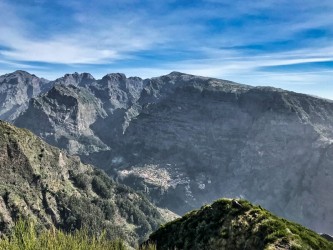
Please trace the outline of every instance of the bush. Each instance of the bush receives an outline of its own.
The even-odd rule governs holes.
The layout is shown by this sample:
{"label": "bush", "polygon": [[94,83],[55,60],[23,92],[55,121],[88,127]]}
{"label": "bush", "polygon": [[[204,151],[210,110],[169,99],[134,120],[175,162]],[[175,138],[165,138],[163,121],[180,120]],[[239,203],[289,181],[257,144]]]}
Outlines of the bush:
{"label": "bush", "polygon": [[110,193],[109,188],[105,182],[104,183],[103,179],[97,176],[95,176],[92,181],[92,187],[93,191],[101,197],[107,199],[111,197]]}
{"label": "bush", "polygon": [[83,174],[79,174],[77,175],[71,177],[71,178],[73,181],[75,186],[81,189],[86,190],[89,183],[89,181],[87,175]]}

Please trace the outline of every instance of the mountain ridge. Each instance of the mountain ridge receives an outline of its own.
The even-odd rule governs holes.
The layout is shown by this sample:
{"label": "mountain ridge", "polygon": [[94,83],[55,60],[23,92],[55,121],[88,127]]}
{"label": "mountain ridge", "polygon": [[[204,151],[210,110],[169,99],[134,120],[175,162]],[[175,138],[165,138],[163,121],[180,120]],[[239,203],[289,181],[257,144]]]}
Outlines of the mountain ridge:
{"label": "mountain ridge", "polygon": [[[31,102],[49,103],[36,107],[32,105],[13,122],[17,125],[28,128],[51,143],[80,155],[83,161],[100,167],[120,181],[140,191],[145,192],[150,199],[160,206],[168,208],[180,214],[209,202],[219,197],[243,197],[253,202],[261,204],[279,215],[298,222],[317,231],[331,233],[333,222],[330,216],[333,206],[329,195],[324,191],[332,187],[333,174],[330,163],[333,158],[332,148],[333,136],[333,103],[324,99],[269,87],[254,87],[212,78],[173,72],[167,75],[150,79],[130,78],[120,74],[111,74],[100,84],[98,80],[82,87],[62,86],[76,90],[72,93],[66,90],[76,105],[61,108],[51,103],[59,103],[64,99],[60,95],[44,97],[45,95],[33,98]],[[84,109],[80,101],[85,92],[100,104],[98,108]],[[85,124],[86,133],[81,133],[78,129],[80,124]],[[46,122],[39,123],[34,117],[44,117]],[[74,119],[61,119],[62,114],[71,118],[73,113]],[[85,117],[93,117],[89,123],[85,123]],[[99,108],[102,115],[94,115]],[[81,110],[82,116],[77,116],[77,110]],[[41,126],[50,122],[53,126]],[[93,147],[85,147],[86,143]]]}
{"label": "mountain ridge", "polygon": [[48,91],[50,87],[49,81],[45,79],[38,77],[25,71],[17,70],[15,72],[0,76],[0,104],[1,108],[0,115],[0,119],[4,119],[12,121],[22,112],[27,108],[27,103],[29,99],[36,96],[41,93]]}
{"label": "mountain ridge", "polygon": [[197,210],[192,211],[180,218],[162,226],[150,236],[148,242],[156,244],[156,249],[222,249],[226,250],[247,249],[302,249],[333,249],[333,244],[314,232],[299,225],[278,217],[259,206],[255,206],[245,200],[227,199],[219,199],[212,204],[204,206]]}
{"label": "mountain ridge", "polygon": [[0,234],[9,233],[15,221],[20,218],[34,220],[39,229],[48,229],[53,226],[68,232],[72,232],[78,229],[86,228],[90,234],[98,235],[104,231],[107,238],[114,239],[120,237],[130,245],[134,247],[138,240],[142,241],[158,225],[174,215],[154,206],[142,195],[125,186],[115,182],[104,173],[89,165],[82,164],[79,158],[70,156],[64,151],[49,145],[34,135],[28,130],[16,128],[8,123],[0,121],[0,167],[1,171],[0,182]]}

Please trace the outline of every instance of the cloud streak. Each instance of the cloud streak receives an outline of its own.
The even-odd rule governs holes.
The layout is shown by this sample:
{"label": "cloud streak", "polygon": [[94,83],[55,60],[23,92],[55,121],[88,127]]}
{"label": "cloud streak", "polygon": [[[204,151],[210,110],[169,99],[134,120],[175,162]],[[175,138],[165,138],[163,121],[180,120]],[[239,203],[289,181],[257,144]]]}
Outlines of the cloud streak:
{"label": "cloud streak", "polygon": [[[140,0],[112,1],[65,0],[44,1],[2,0],[0,4],[0,60],[3,70],[15,70],[16,68],[31,69],[45,77],[51,76],[47,72],[52,71],[52,76],[73,70],[80,71],[84,70],[99,74],[122,69],[125,73],[149,77],[175,70],[204,75],[225,78],[246,83],[263,84],[263,79],[276,85],[292,88],[291,84],[304,85],[326,83],[332,80],[328,64],[333,61],[333,48],[331,44],[333,33],[333,2],[327,0],[319,1],[282,0],[280,1],[266,0],[246,2],[239,0],[232,1],[210,0],[190,2],[169,0],[165,1]],[[295,71],[288,65],[299,65],[304,63],[308,65],[303,72]],[[283,66],[283,72],[275,72],[278,66]],[[324,68],[310,67],[319,63]]]}

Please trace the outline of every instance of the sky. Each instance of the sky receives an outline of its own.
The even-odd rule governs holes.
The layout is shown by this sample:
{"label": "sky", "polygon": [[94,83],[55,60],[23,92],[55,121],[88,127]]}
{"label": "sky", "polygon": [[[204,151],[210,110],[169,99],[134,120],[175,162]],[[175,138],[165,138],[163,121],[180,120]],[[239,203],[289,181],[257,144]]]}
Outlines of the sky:
{"label": "sky", "polygon": [[108,73],[121,72],[129,76],[138,76],[144,78],[159,76],[175,71],[229,80],[250,85],[271,86],[333,99],[333,0],[232,0],[204,0],[200,1],[172,0],[109,0],[0,0],[0,75],[21,69],[53,81],[66,73],[81,72],[89,72],[97,79]]}

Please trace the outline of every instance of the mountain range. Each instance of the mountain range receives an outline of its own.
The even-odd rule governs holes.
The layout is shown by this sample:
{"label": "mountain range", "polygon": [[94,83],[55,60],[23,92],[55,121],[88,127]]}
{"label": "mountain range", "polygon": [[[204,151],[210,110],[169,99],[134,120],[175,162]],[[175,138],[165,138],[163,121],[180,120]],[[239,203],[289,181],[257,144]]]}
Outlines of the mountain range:
{"label": "mountain range", "polygon": [[153,230],[157,229],[159,225],[176,217],[171,212],[158,208],[149,202],[146,197],[125,186],[114,181],[103,172],[89,165],[82,164],[79,158],[71,156],[64,151],[49,145],[28,130],[16,128],[8,123],[0,121],[0,169],[1,173],[0,180],[0,236],[9,234],[15,222],[19,219],[29,219],[35,222],[39,230],[55,227],[66,232],[72,232],[78,229],[87,229],[90,235],[100,235],[105,232],[106,237],[114,239],[121,238],[130,246],[135,246],[137,242],[146,239]]}
{"label": "mountain range", "polygon": [[92,164],[104,170],[117,181],[144,193],[155,204],[181,214],[221,197],[240,197],[261,205],[278,215],[300,223],[318,232],[333,233],[333,196],[329,190],[333,190],[333,146],[333,101],[269,87],[254,87],[223,80],[174,72],[164,76],[147,79],[132,77],[127,78],[124,74],[109,74],[98,80],[87,73],[68,74],[54,81],[46,81],[21,70],[0,77],[0,102],[1,108],[0,118],[8,121],[19,127],[27,128],[47,142],[81,158],[84,163]]}

